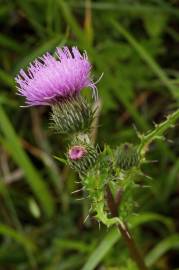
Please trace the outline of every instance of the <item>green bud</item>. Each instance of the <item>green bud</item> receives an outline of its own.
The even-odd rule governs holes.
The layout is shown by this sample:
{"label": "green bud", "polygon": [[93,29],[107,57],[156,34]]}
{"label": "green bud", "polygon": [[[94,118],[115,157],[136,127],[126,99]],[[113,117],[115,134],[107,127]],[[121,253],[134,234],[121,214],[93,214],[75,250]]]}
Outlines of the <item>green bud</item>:
{"label": "green bud", "polygon": [[124,143],[117,149],[116,154],[116,165],[120,168],[124,170],[128,170],[131,169],[131,168],[139,165],[140,158],[136,148],[137,147],[132,144],[128,143]]}
{"label": "green bud", "polygon": [[94,116],[94,110],[92,109],[92,105],[83,97],[81,96],[75,96],[77,97],[73,97],[69,98],[62,102],[56,103],[56,104],[52,106],[52,110],[51,117],[52,122],[51,127],[61,134],[69,134],[79,132],[88,132],[90,129]]}
{"label": "green bud", "polygon": [[78,134],[72,142],[68,149],[67,156],[68,163],[70,167],[76,171],[81,175],[85,175],[90,168],[94,165],[97,159],[98,154],[96,149],[90,140],[87,134]]}

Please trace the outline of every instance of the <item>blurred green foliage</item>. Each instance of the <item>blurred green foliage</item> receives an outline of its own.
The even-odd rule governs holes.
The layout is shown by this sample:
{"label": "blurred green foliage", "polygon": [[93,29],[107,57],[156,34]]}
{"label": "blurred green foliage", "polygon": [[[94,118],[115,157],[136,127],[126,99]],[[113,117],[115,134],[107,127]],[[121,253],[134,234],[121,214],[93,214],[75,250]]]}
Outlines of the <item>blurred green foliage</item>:
{"label": "blurred green foliage", "polygon": [[[94,219],[89,219],[84,223],[89,207],[87,200],[75,200],[84,194],[70,194],[75,190],[80,188],[76,175],[63,164],[52,158],[57,155],[62,157],[66,147],[63,138],[53,134],[48,128],[49,108],[36,108],[28,109],[19,107],[24,101],[16,95],[14,79],[20,68],[26,68],[30,61],[48,51],[53,53],[56,46],[71,45],[87,50],[93,66],[94,81],[98,79],[104,71],[104,75],[98,85],[102,106],[97,133],[97,141],[102,148],[105,142],[114,147],[125,141],[137,142],[136,129],[143,132],[151,128],[154,122],[160,122],[165,115],[178,106],[179,91],[178,87],[179,79],[179,0],[86,0],[82,1],[70,0],[0,0],[0,23],[1,27],[0,40],[0,144],[0,242],[0,270],[27,270],[32,269],[57,270],[89,270],[96,269],[119,270],[135,270],[136,266],[129,258],[128,251],[114,228],[109,231],[102,227],[99,229]],[[169,131],[167,137],[171,142],[166,141],[153,144],[148,155],[149,160],[158,160],[158,163],[149,163],[142,170],[153,178],[149,182],[150,188],[141,188],[136,215],[132,216],[130,222],[135,237],[145,256],[147,264],[153,269],[169,270],[179,268],[178,256],[179,248],[179,217],[179,162],[178,157],[179,151],[178,126]]]}

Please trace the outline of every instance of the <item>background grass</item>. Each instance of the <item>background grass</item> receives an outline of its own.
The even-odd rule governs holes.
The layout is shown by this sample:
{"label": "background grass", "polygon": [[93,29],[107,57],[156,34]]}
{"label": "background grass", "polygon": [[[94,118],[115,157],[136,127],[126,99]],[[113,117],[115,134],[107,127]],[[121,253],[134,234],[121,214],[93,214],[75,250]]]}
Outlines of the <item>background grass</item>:
{"label": "background grass", "polygon": [[[75,183],[77,176],[70,170],[53,158],[56,154],[63,158],[65,143],[62,137],[52,134],[48,128],[49,108],[20,108],[24,100],[16,95],[14,79],[20,68],[25,68],[31,60],[47,51],[54,52],[55,46],[63,46],[64,44],[78,46],[81,50],[86,49],[93,64],[94,81],[104,72],[104,76],[98,85],[102,106],[97,133],[97,141],[101,147],[106,143],[114,147],[125,141],[138,142],[134,125],[141,133],[153,127],[153,122],[159,122],[167,114],[178,106],[179,86],[179,0],[98,0],[94,1],[58,0],[1,0],[0,5],[0,23],[1,27],[0,40],[0,194],[0,270],[27,270],[32,269],[57,270],[90,270],[94,269],[117,270],[135,270],[136,266],[130,259],[124,243],[114,229],[108,231],[102,225],[99,230],[97,222],[92,218],[83,223],[88,213],[88,200],[75,200],[84,194],[70,194],[81,186]],[[167,141],[153,144],[148,155],[149,159],[159,161],[147,165],[142,169],[153,178],[149,182],[150,188],[143,188],[138,199],[137,215],[132,216],[130,221],[134,235],[145,256],[146,262],[152,269],[170,270],[179,269],[178,255],[179,251],[179,210],[179,158],[178,126],[167,133]]]}

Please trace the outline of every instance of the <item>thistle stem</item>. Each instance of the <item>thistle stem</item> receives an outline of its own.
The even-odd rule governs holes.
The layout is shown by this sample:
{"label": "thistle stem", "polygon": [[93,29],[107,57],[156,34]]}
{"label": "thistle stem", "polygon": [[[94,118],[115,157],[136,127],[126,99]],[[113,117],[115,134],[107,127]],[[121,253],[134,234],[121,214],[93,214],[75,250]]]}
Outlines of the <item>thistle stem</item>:
{"label": "thistle stem", "polygon": [[[126,223],[121,223],[117,225],[117,228],[121,234],[127,246],[131,256],[137,265],[139,269],[140,270],[148,270],[147,266],[146,266],[142,256],[132,236]],[[107,196],[107,203],[112,216],[115,217],[119,216],[118,215],[118,205],[114,199],[110,189],[108,185],[106,188]]]}
{"label": "thistle stem", "polygon": [[150,132],[149,131],[146,135],[142,135],[141,138],[141,142],[139,146],[138,150],[140,154],[144,155],[148,149],[148,145],[156,139],[162,137],[164,133],[176,123],[179,118],[179,109],[178,109],[171,114],[167,116],[165,121],[161,122],[160,124],[156,124],[154,129]]}

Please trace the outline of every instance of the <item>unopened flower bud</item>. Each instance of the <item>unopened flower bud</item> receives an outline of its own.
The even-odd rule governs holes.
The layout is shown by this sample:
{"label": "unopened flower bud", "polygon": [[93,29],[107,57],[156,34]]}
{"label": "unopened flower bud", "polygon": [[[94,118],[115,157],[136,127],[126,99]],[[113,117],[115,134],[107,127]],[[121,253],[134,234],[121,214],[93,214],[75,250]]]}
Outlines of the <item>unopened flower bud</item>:
{"label": "unopened flower bud", "polygon": [[131,168],[139,165],[140,158],[136,148],[133,144],[128,143],[124,143],[117,149],[116,154],[116,165],[120,168],[124,170],[128,170],[131,169]]}
{"label": "unopened flower bud", "polygon": [[81,175],[83,175],[95,164],[98,154],[96,149],[92,143],[87,135],[81,135],[77,136],[69,147],[67,154],[67,156],[68,162],[70,167],[76,171]]}
{"label": "unopened flower bud", "polygon": [[77,95],[79,96],[69,98],[52,106],[52,112],[51,117],[52,123],[51,127],[57,131],[58,133],[65,134],[69,134],[79,132],[85,132],[89,131],[93,120],[94,114],[94,112],[92,108],[92,104],[90,104],[84,97]]}

